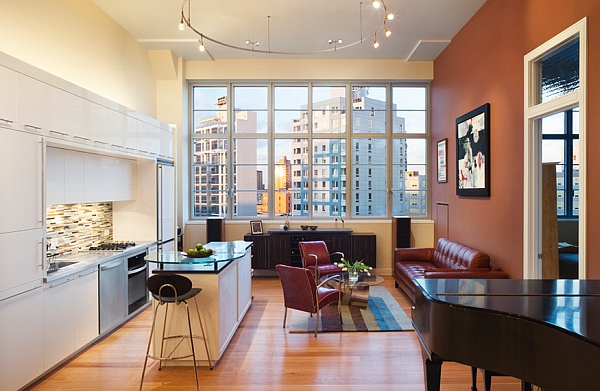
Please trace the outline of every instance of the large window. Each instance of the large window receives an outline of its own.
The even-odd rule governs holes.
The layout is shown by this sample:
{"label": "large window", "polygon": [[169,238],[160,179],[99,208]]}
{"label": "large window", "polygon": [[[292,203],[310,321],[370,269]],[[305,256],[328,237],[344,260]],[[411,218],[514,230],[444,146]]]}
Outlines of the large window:
{"label": "large window", "polygon": [[194,127],[191,131],[192,197],[192,218],[210,217],[282,219],[287,215],[308,218],[378,218],[396,215],[427,216],[427,153],[428,149],[427,106],[427,86],[385,84],[371,85],[294,83],[290,84],[243,84],[229,83],[221,85],[193,85],[192,103]]}

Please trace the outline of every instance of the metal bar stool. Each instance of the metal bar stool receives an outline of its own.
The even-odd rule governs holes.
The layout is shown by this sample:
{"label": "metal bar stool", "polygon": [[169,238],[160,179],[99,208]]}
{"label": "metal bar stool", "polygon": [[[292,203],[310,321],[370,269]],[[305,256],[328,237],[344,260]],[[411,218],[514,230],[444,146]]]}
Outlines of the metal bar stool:
{"label": "metal bar stool", "polygon": [[[211,370],[213,369],[212,362],[196,299],[196,296],[201,292],[202,288],[192,288],[192,283],[190,279],[182,275],[167,273],[159,273],[150,277],[147,282],[147,286],[153,297],[158,303],[155,307],[153,314],[153,319],[140,385],[140,390],[142,390],[145,372],[147,364],[148,358],[159,360],[159,370],[162,370],[162,361],[177,360],[192,357],[196,383],[196,389],[199,390],[199,386],[196,359],[193,340],[199,338],[203,339],[209,364]],[[189,334],[177,335],[165,335],[169,304],[178,305],[182,303],[185,305]],[[155,356],[150,354],[150,349],[153,335],[154,335],[158,310],[164,305],[165,309],[160,351],[160,356]],[[193,335],[189,309],[187,300],[194,298],[195,307],[202,335]],[[173,357],[174,352],[184,340],[189,340],[192,353],[183,356]],[[166,356],[164,352],[164,341],[167,339],[179,339],[179,341]]]}

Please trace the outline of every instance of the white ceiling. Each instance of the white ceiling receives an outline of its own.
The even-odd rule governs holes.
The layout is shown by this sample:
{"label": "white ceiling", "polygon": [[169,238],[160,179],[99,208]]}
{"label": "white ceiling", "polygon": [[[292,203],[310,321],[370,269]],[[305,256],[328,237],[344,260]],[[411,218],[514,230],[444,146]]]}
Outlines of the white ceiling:
{"label": "white ceiling", "polygon": [[[363,41],[353,46],[325,53],[297,55],[267,54],[238,50],[220,46],[204,38],[205,46],[214,59],[271,58],[383,59],[403,59],[413,61],[430,61],[435,59],[455,35],[483,4],[486,0],[384,0],[389,13],[395,13],[395,19],[386,23],[393,35],[386,39],[381,28],[383,11],[374,10],[369,0],[190,0],[191,4],[191,25],[206,36],[224,43],[250,49],[245,43],[247,39],[260,42],[259,50],[287,52],[309,52],[332,49],[333,45],[328,44],[328,40],[343,39],[342,46]],[[93,0],[98,6],[136,38],[148,50],[170,50],[176,55],[190,61],[210,61],[211,57],[198,51],[199,36],[187,28],[183,31],[178,30],[184,0]],[[380,47],[376,50],[373,46],[373,35],[376,31]]]}

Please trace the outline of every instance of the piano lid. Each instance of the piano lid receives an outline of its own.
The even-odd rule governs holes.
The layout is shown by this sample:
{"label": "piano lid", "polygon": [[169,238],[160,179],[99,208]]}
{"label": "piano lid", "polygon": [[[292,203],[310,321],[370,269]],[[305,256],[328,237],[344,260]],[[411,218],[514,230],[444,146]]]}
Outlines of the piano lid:
{"label": "piano lid", "polygon": [[420,278],[413,280],[428,299],[454,306],[460,306],[492,311],[498,313],[527,319],[570,332],[594,345],[600,347],[600,280],[541,280],[483,279],[426,279]]}

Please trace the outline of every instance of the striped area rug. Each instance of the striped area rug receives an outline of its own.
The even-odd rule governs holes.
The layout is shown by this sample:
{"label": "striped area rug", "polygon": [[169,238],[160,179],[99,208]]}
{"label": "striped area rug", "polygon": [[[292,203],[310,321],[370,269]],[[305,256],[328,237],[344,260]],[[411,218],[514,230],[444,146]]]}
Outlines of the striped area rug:
{"label": "striped area rug", "polygon": [[[342,323],[340,323],[336,304],[332,304],[322,309],[319,321],[319,332],[367,331],[412,331],[413,327],[410,319],[386,288],[379,286],[371,286],[367,304],[355,301],[349,303],[350,298],[347,293],[342,301]],[[288,329],[290,333],[307,333],[314,332],[315,317],[307,313],[289,309]]]}

